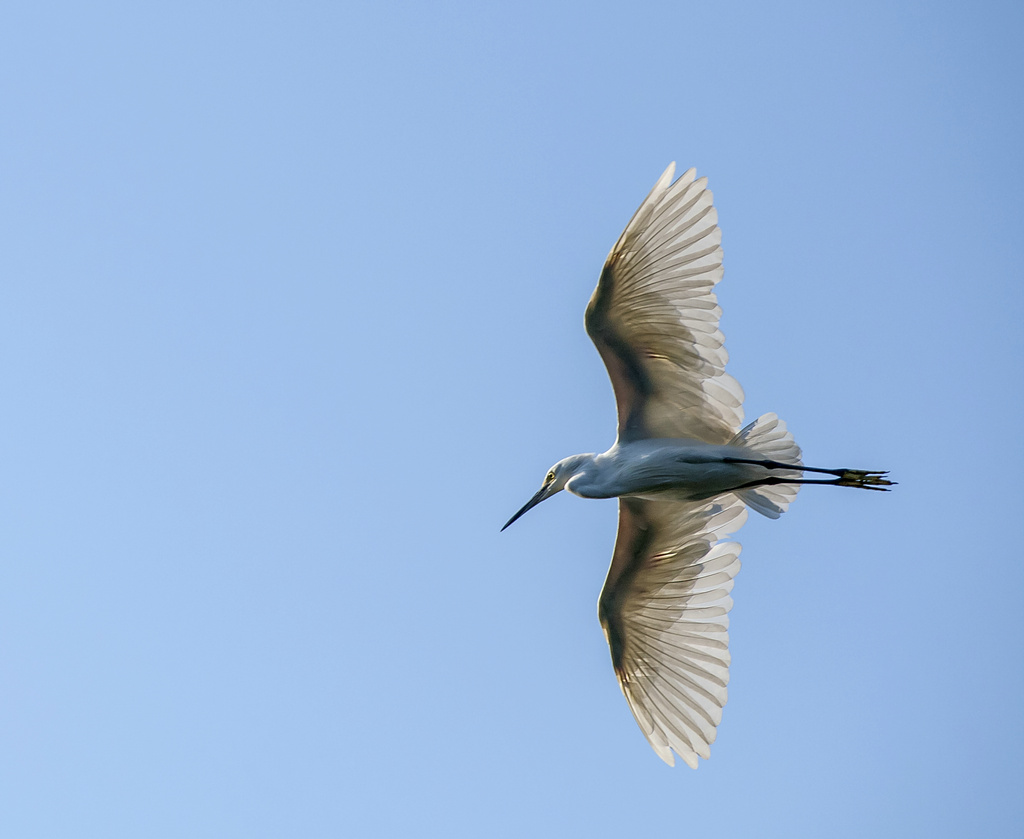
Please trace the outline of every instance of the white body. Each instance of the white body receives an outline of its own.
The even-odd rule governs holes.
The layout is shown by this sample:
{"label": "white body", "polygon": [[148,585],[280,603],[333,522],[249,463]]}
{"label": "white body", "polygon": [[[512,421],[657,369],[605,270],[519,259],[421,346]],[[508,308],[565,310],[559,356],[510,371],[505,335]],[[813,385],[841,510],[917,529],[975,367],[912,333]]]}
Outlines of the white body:
{"label": "white body", "polygon": [[596,455],[579,455],[580,463],[564,488],[580,497],[591,498],[631,497],[668,499],[684,501],[702,500],[748,485],[769,475],[771,470],[753,464],[732,463],[727,460],[752,459],[751,450],[732,445],[715,445],[688,439],[647,439],[613,445],[607,452]]}

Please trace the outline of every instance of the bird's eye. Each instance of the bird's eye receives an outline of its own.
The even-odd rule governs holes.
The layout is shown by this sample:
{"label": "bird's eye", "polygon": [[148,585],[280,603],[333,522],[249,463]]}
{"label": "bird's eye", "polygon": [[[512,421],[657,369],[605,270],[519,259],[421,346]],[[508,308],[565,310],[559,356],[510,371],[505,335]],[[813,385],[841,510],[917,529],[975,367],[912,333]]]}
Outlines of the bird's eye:
{"label": "bird's eye", "polygon": [[549,471],[545,479],[545,483],[550,483],[554,481],[555,475],[554,471]]}

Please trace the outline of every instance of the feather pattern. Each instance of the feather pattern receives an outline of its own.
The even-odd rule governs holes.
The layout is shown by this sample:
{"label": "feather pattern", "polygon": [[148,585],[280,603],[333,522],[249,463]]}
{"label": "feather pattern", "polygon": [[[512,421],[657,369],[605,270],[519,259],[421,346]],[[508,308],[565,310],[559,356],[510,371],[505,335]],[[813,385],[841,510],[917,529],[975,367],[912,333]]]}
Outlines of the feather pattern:
{"label": "feather pattern", "polygon": [[706,178],[696,179],[692,168],[673,183],[674,163],[668,167],[611,250],[586,311],[585,326],[607,367],[616,397],[619,440],[624,442],[647,437],[680,437],[718,444],[727,442],[738,432],[743,419],[741,386],[724,371],[728,356],[719,326],[720,310],[713,289],[722,276],[721,234]]}
{"label": "feather pattern", "polygon": [[599,617],[609,644],[614,670],[635,719],[655,752],[670,765],[674,765],[673,751],[694,769],[700,756],[707,759],[727,697],[729,657],[727,614],[732,604],[730,594],[739,566],[740,544],[723,540],[742,526],[747,516],[745,504],[730,492],[705,503],[620,498],[619,529],[610,569],[599,601]]}

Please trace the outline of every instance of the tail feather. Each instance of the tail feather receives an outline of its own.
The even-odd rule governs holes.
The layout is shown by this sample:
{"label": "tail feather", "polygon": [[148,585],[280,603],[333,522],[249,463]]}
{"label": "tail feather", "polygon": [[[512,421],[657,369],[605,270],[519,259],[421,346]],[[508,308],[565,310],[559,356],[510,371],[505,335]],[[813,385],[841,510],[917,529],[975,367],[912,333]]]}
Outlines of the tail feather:
{"label": "tail feather", "polygon": [[[742,429],[729,444],[744,448],[767,459],[798,466],[802,465],[800,449],[783,421],[775,413],[767,413]],[[750,508],[772,519],[778,518],[795,498],[799,489],[799,484],[773,484],[741,490],[736,493]],[[775,476],[800,478],[802,473],[775,470]]]}

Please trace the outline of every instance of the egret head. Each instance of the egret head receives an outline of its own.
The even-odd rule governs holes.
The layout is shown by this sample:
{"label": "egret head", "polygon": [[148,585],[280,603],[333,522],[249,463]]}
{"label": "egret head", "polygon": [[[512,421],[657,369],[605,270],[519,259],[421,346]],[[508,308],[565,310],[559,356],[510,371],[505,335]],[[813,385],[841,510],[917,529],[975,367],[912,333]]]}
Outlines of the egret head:
{"label": "egret head", "polygon": [[549,469],[540,488],[528,502],[503,526],[502,531],[508,527],[528,511],[541,502],[563,490],[568,480],[576,474],[590,456],[576,455],[561,460]]}

